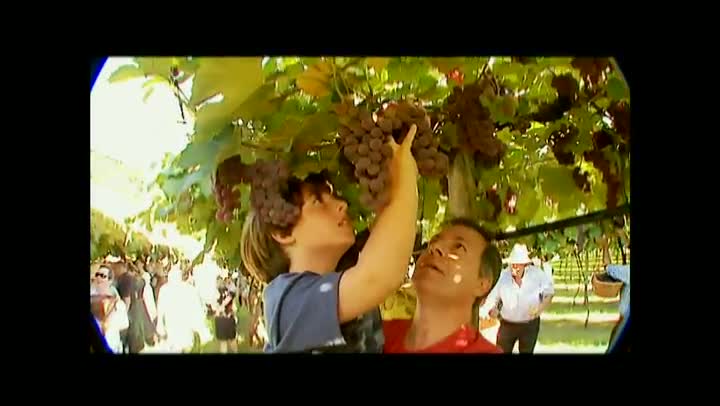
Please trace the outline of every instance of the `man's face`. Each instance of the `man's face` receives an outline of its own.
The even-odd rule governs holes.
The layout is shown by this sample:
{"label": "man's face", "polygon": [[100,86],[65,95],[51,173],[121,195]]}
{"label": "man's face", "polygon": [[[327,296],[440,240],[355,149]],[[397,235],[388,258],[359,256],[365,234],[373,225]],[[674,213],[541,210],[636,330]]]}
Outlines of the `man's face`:
{"label": "man's face", "polygon": [[512,264],[511,267],[512,271],[511,271],[513,276],[516,277],[522,277],[524,273],[525,267],[526,269],[527,264]]}
{"label": "man's face", "polygon": [[487,246],[487,241],[476,231],[461,224],[448,227],[431,239],[426,250],[419,256],[412,278],[413,283],[419,295],[456,301],[473,301],[476,297],[485,295],[489,291],[490,283],[489,278],[481,278],[480,273],[481,256]]}

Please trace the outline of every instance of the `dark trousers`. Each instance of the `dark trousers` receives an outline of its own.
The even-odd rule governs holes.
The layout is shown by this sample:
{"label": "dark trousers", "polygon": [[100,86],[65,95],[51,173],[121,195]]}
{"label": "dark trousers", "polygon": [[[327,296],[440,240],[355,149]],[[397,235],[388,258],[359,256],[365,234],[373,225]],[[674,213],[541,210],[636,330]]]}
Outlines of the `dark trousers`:
{"label": "dark trousers", "polygon": [[519,341],[519,353],[533,353],[537,341],[540,325],[540,317],[525,323],[515,323],[501,320],[497,338],[497,345],[502,349],[504,353],[511,353],[516,342]]}

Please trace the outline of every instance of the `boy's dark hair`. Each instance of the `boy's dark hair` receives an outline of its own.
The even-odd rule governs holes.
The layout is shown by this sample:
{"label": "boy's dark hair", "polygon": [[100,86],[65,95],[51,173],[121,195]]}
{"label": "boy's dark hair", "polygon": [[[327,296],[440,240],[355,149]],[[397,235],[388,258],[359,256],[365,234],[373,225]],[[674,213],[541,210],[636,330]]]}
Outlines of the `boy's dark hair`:
{"label": "boy's dark hair", "polygon": [[480,267],[479,271],[481,276],[490,279],[490,286],[487,293],[484,296],[476,298],[472,307],[472,317],[471,322],[475,328],[479,328],[479,308],[485,298],[494,287],[499,279],[502,268],[502,258],[500,253],[494,243],[495,239],[495,235],[481,226],[475,221],[468,218],[460,217],[451,220],[445,223],[444,228],[457,225],[466,227],[474,230],[480,234],[487,242],[487,246],[481,255]]}
{"label": "boy's dark hair", "polygon": [[[240,245],[242,264],[250,275],[264,283],[269,283],[277,276],[288,271],[289,267],[289,259],[280,245],[272,238],[272,233],[277,232],[283,235],[288,235],[292,230],[294,225],[282,228],[263,222],[257,212],[252,207],[245,219],[241,236]],[[304,203],[302,191],[304,187],[319,198],[325,192],[332,192],[327,173],[315,173],[309,175],[303,180],[293,177],[289,179],[287,185],[282,194],[284,199],[301,208]]]}

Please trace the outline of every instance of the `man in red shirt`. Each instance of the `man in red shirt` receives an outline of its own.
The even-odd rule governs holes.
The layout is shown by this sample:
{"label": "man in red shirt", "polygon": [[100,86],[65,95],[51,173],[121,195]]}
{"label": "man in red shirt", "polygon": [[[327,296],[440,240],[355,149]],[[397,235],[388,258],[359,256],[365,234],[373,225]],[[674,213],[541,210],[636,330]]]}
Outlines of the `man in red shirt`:
{"label": "man in red shirt", "polygon": [[384,322],[385,353],[502,353],[501,349],[488,341],[480,334],[475,323],[477,316],[473,310],[479,306],[480,302],[491,290],[497,281],[501,270],[501,257],[496,247],[492,245],[490,235],[474,222],[466,219],[456,219],[448,223],[441,233],[432,238],[424,252],[418,258],[412,278],[417,295],[416,311],[413,320],[393,320]]}

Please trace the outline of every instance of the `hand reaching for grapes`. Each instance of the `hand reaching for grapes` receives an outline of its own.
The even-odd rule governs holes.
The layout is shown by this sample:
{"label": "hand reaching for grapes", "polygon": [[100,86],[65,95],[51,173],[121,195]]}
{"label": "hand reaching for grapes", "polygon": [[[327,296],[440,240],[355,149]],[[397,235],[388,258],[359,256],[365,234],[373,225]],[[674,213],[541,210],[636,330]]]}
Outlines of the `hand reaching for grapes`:
{"label": "hand reaching for grapes", "polygon": [[406,136],[403,140],[401,145],[397,144],[392,137],[389,137],[389,144],[393,150],[393,157],[390,164],[391,186],[391,196],[394,196],[397,189],[402,183],[410,181],[415,183],[418,176],[418,169],[416,161],[412,154],[411,147],[417,131],[417,127],[414,123],[410,128]]}

